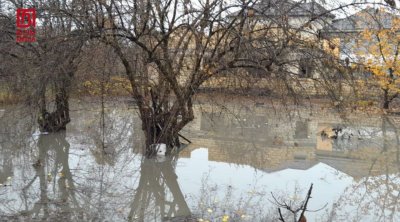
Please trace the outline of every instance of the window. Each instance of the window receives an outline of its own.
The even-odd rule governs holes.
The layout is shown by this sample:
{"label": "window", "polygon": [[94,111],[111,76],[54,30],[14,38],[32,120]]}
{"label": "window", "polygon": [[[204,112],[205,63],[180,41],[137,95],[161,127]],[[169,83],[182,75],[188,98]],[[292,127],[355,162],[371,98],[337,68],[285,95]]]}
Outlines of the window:
{"label": "window", "polygon": [[307,139],[308,137],[308,122],[306,121],[297,121],[296,124],[294,138],[297,139]]}

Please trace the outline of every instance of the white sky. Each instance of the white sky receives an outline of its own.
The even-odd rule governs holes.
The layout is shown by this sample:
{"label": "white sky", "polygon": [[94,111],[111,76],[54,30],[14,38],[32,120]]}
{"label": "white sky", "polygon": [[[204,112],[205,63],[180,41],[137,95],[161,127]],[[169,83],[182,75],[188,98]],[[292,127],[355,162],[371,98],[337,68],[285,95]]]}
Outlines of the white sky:
{"label": "white sky", "polygon": [[[341,18],[355,13],[368,6],[377,7],[381,6],[379,4],[387,4],[382,0],[317,0],[315,1],[321,3],[325,3],[327,4],[322,4],[328,9],[333,9],[338,7],[341,5],[346,5],[354,3],[378,3],[374,6],[373,4],[358,5],[357,7],[349,7],[344,10],[338,10],[338,11],[334,13],[337,17],[337,18]],[[395,0],[398,10],[400,9],[400,0]],[[298,1],[305,1],[303,0],[295,0]],[[312,0],[306,0],[309,2]]]}

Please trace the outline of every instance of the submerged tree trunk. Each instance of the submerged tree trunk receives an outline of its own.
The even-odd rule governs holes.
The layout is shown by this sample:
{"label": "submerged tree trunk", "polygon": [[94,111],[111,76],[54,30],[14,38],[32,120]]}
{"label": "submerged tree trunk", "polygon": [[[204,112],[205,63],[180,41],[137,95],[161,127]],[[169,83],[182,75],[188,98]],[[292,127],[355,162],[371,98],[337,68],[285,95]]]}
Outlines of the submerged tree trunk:
{"label": "submerged tree trunk", "polygon": [[[151,156],[155,155],[157,151],[155,145],[156,144],[163,143],[167,145],[167,154],[169,154],[174,147],[179,147],[181,144],[179,140],[179,133],[186,124],[193,120],[192,110],[191,104],[189,107],[181,106],[176,106],[169,109],[162,110],[161,108],[157,108],[154,101],[152,109],[146,106],[142,107],[139,107],[141,115],[142,125],[142,129],[144,133],[146,140],[146,150],[145,152],[147,156]],[[179,110],[186,110],[190,108],[190,112],[182,112]],[[168,100],[163,102],[169,102]]]}
{"label": "submerged tree trunk", "polygon": [[167,153],[169,153],[172,148],[180,145],[178,134],[174,128],[175,123],[170,127],[169,127],[161,121],[161,122],[156,121],[157,116],[148,115],[148,116],[142,118],[142,129],[144,133],[146,140],[146,155],[151,156],[155,155],[157,151],[155,146],[153,145],[163,143],[167,145]]}
{"label": "submerged tree trunk", "polygon": [[69,95],[68,91],[69,83],[69,79],[58,84],[56,82],[55,93],[55,110],[49,112],[46,105],[46,86],[43,86],[40,92],[39,110],[40,110],[38,121],[39,127],[41,132],[57,132],[61,130],[66,130],[66,125],[70,122],[69,109]]}
{"label": "submerged tree trunk", "polygon": [[[168,81],[162,76],[175,75],[172,71],[162,74],[157,72],[158,78],[157,83],[151,83],[148,71],[149,63],[144,61],[141,65],[136,64],[134,65],[129,62],[127,55],[124,54],[120,46],[114,42],[108,42],[115,50],[125,68],[126,74],[130,82],[132,89],[132,95],[137,104],[142,122],[142,129],[145,136],[146,143],[144,152],[146,156],[150,157],[157,154],[157,144],[163,143],[167,145],[166,153],[169,154],[174,147],[180,147],[179,137],[179,133],[188,123],[194,119],[192,99],[194,92],[190,90],[183,92],[182,87],[176,81]],[[137,59],[144,59],[137,55]]]}

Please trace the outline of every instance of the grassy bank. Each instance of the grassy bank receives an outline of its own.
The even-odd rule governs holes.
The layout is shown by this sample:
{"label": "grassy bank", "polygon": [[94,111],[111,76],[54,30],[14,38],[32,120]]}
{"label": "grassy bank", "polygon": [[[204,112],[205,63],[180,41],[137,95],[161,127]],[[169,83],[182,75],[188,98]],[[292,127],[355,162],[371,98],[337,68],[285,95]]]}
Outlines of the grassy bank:
{"label": "grassy bank", "polygon": [[[227,97],[244,98],[257,105],[262,104],[266,104],[271,102],[275,103],[296,104],[299,102],[305,104],[319,104],[323,103],[333,107],[346,107],[360,111],[367,111],[373,109],[379,109],[380,103],[377,95],[380,91],[366,87],[358,87],[357,93],[362,95],[355,95],[351,88],[345,87],[344,92],[338,92],[337,98],[344,98],[339,101],[334,101],[331,94],[326,91],[322,90],[323,87],[309,80],[302,80],[301,84],[303,85],[304,89],[297,88],[294,96],[286,92],[276,91],[272,88],[260,82],[254,85],[233,84],[229,85],[221,84],[215,84],[205,83],[197,92],[199,98],[204,98],[205,94],[215,98],[218,97]],[[71,99],[88,98],[124,98],[131,97],[132,88],[128,79],[118,76],[113,76],[104,80],[93,78],[79,78],[75,79],[71,91]],[[18,95],[14,89],[14,93],[6,87],[0,87],[0,105],[21,103],[23,101],[28,101],[26,98],[27,95]],[[50,88],[47,94],[50,100],[54,96]],[[315,88],[320,88],[319,92]]]}

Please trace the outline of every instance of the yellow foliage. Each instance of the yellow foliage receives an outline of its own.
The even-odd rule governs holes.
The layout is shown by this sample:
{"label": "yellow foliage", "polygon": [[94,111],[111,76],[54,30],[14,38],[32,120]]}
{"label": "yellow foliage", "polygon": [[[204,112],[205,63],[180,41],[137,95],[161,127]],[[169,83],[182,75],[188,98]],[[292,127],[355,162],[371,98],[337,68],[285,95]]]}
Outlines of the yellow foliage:
{"label": "yellow foliage", "polygon": [[85,81],[82,85],[85,91],[86,92],[93,96],[97,96],[102,94],[105,95],[123,95],[128,93],[131,92],[131,85],[129,81],[125,78],[114,76],[109,79],[109,80],[105,81],[95,80],[89,80]]}
{"label": "yellow foliage", "polygon": [[392,94],[400,92],[398,78],[400,75],[400,60],[398,55],[400,48],[400,37],[399,33],[400,29],[400,19],[394,17],[391,29],[367,29],[360,33],[357,43],[357,47],[358,49],[356,53],[364,62],[365,67],[373,74],[373,76],[382,89],[388,90]]}
{"label": "yellow foliage", "polygon": [[335,38],[328,41],[329,40],[324,40],[323,43],[323,47],[324,51],[328,52],[330,54],[336,57],[339,57],[340,52],[339,48],[341,40],[339,39],[341,38]]}

